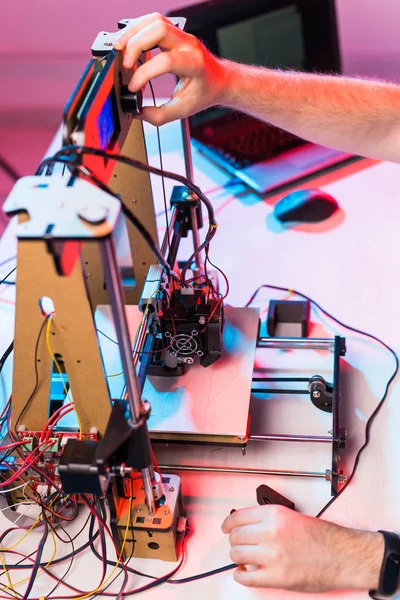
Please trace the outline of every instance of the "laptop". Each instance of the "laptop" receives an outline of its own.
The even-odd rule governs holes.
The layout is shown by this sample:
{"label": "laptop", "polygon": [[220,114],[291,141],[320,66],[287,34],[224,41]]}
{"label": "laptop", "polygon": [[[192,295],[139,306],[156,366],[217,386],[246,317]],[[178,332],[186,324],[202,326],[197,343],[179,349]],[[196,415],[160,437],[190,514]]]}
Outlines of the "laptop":
{"label": "laptop", "polygon": [[[341,74],[341,66],[334,0],[211,0],[169,12],[168,16],[181,16],[187,19],[186,31],[196,36],[217,56],[246,64],[254,64],[274,68],[323,73]],[[209,159],[260,194],[274,192],[312,176],[331,170],[341,163],[354,162],[358,157],[329,148],[310,143],[292,134],[242,113],[221,107],[213,107],[190,117],[190,131],[193,145]]]}

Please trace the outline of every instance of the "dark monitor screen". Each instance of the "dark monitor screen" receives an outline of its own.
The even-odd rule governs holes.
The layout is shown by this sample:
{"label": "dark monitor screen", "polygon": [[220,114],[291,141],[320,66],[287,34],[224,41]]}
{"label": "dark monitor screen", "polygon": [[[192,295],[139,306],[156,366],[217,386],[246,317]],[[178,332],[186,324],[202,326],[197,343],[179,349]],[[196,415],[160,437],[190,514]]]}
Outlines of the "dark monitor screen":
{"label": "dark monitor screen", "polygon": [[261,65],[276,68],[287,68],[297,70],[305,69],[305,50],[303,28],[301,15],[295,4],[284,8],[217,28],[216,32],[219,54],[222,57],[246,64]]}
{"label": "dark monitor screen", "polygon": [[[169,16],[184,16],[187,20],[186,31],[198,37],[214,55],[241,63],[285,70],[326,73],[341,73],[341,68],[335,5],[335,0],[205,0],[170,12]],[[217,105],[189,117],[192,139],[234,155],[248,156],[250,152],[248,148],[256,134],[253,130],[261,126],[270,132],[266,147],[260,146],[260,156],[266,157],[268,152],[274,155],[304,142],[298,138],[286,132],[284,137],[273,134],[280,129],[267,124],[254,124],[254,119],[241,113]],[[244,139],[237,130],[237,125],[244,124],[250,128]],[[236,143],[231,142],[232,131],[235,131]],[[243,143],[238,151],[237,146],[243,138]],[[255,151],[252,145],[251,152],[253,156]]]}
{"label": "dark monitor screen", "polygon": [[335,0],[205,0],[168,12],[169,16],[184,16],[187,20],[185,31],[198,37],[215,55],[241,62],[267,66],[326,73],[340,73],[341,70]]}

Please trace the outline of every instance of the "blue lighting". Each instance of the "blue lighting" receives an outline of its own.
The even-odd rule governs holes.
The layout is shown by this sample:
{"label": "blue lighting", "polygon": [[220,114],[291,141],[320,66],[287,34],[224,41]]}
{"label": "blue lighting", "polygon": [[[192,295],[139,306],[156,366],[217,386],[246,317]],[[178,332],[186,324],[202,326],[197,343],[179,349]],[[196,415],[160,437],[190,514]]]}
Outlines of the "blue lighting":
{"label": "blue lighting", "polygon": [[110,144],[115,132],[115,123],[114,119],[112,102],[110,96],[108,96],[97,118],[97,123],[100,141],[100,146],[102,150],[106,150],[109,148]]}

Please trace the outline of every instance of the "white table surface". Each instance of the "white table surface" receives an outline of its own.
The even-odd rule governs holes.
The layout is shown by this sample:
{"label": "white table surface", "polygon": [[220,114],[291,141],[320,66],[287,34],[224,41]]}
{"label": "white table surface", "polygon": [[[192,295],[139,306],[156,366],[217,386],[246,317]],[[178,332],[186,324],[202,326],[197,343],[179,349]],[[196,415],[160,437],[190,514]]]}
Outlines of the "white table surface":
{"label": "white table surface", "polygon": [[[400,166],[382,162],[323,186],[339,201],[342,211],[323,224],[284,229],[273,218],[274,198],[263,200],[240,184],[224,186],[229,178],[195,151],[194,158],[196,183],[207,192],[215,208],[220,226],[211,248],[210,258],[229,276],[231,290],[228,302],[234,306],[243,306],[257,286],[267,283],[298,289],[313,298],[339,319],[355,327],[376,334],[400,352],[400,319],[397,313],[400,302],[399,268],[400,262],[400,212],[398,196],[400,185]],[[322,480],[234,475],[181,473],[188,516],[193,530],[187,544],[187,559],[178,576],[188,576],[230,563],[228,539],[221,532],[220,525],[230,510],[255,504],[255,489],[261,483],[266,483],[293,500],[302,512],[313,515],[330,499],[330,484]],[[395,384],[387,401],[373,427],[371,442],[363,457],[356,477],[346,491],[328,511],[325,518],[352,527],[400,529],[400,473],[398,457],[400,453],[400,387]],[[342,390],[348,446],[343,464],[348,470],[364,437],[365,422],[382,396],[386,382],[394,368],[393,358],[379,346],[337,327],[313,309],[311,335],[318,337],[340,333],[348,339]],[[201,447],[155,447],[159,461],[251,468],[296,468],[318,470],[329,468],[330,450],[327,444],[251,443],[244,458],[239,450]],[[147,599],[162,595],[163,600],[182,600],[190,595],[193,600],[259,599],[295,599],[298,594],[273,590],[254,590],[238,586],[229,572],[179,587],[166,585],[143,594]],[[326,415],[306,404],[302,405],[276,403],[264,428],[271,427],[268,433],[309,433],[325,435],[330,422]],[[165,169],[184,173],[178,124],[163,126],[161,133]],[[0,286],[0,355],[13,338],[14,286]],[[88,589],[99,582],[100,565],[89,552],[77,558],[70,580]],[[0,242],[0,262],[16,254],[15,222],[11,222]],[[156,575],[168,573],[171,564],[137,559],[130,565]],[[8,361],[0,377],[0,405],[7,399],[11,389],[12,359]],[[151,163],[158,164],[155,131],[148,125],[146,132]],[[265,310],[269,298],[281,298],[286,295],[262,291],[255,305]],[[160,180],[153,178],[156,209],[159,213],[163,207]],[[52,586],[42,574],[34,590],[44,592]],[[32,533],[27,540],[23,552],[37,544],[40,534]],[[262,350],[257,364],[271,366],[268,350]],[[345,594],[350,599],[368,598],[364,591]],[[148,581],[131,576],[131,588],[143,585]],[[0,278],[13,266],[11,262],[0,268]],[[312,596],[342,599],[344,593]],[[162,236],[165,221],[161,214],[158,220]],[[167,191],[174,185],[167,181]],[[53,148],[60,142],[56,136]]]}

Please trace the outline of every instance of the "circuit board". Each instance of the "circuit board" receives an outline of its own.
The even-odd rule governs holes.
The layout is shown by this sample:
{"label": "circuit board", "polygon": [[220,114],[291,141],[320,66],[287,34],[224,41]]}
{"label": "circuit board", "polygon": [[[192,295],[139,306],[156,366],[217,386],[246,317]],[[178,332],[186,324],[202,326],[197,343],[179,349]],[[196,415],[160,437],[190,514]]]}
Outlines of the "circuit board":
{"label": "circuit board", "polygon": [[[34,464],[58,487],[62,487],[58,469],[59,463],[64,450],[65,445],[69,439],[80,439],[84,441],[98,441],[98,434],[82,434],[70,432],[52,432],[48,442],[52,444],[41,455],[39,449],[34,453],[40,457]],[[23,478],[30,482],[33,489],[43,498],[49,496],[54,490],[46,478],[37,473],[34,469],[28,468]],[[42,431],[36,432],[19,432],[18,435],[19,440],[24,442],[24,445],[19,448],[25,459],[42,444],[42,448],[46,447],[40,440]],[[17,461],[17,466],[21,466],[23,463],[22,457]]]}

